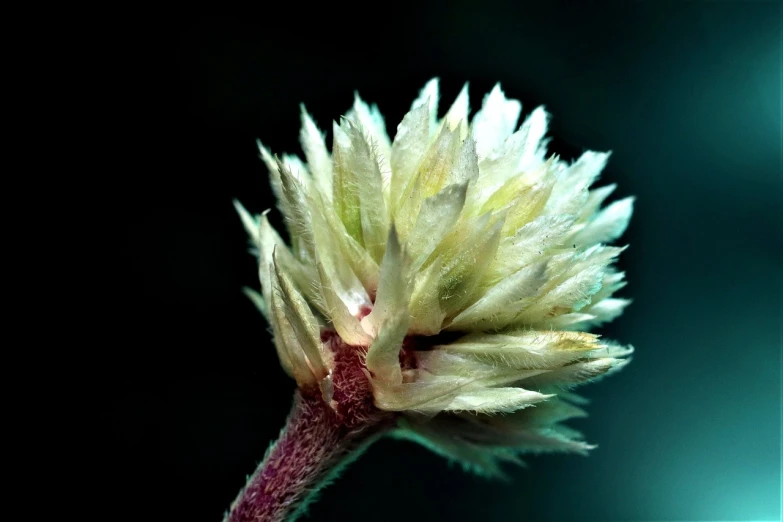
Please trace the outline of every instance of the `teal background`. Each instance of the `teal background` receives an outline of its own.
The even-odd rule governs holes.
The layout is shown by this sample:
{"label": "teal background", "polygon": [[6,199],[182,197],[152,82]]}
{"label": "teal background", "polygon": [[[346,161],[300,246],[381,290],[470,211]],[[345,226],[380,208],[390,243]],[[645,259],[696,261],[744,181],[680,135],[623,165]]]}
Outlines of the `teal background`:
{"label": "teal background", "polygon": [[298,152],[299,103],[304,101],[322,128],[349,108],[354,89],[382,108],[391,134],[420,87],[432,76],[440,76],[445,104],[470,80],[473,109],[497,80],[509,96],[523,100],[525,113],[543,103],[552,115],[553,149],[572,159],[586,149],[614,151],[600,184],[617,182],[616,197],[637,196],[635,214],[623,241],[631,245],[620,261],[630,284],[619,294],[635,299],[630,309],[600,333],[637,348],[631,364],[618,375],[580,389],[591,400],[589,417],[571,423],[599,447],[589,456],[530,456],[527,468],[510,470],[513,481],[499,484],[471,476],[413,444],[384,440],[345,472],[312,509],[311,520],[349,521],[780,520],[781,509],[781,85],[783,52],[780,2],[698,2],[556,3],[521,7],[514,3],[454,2],[446,4],[370,4],[348,16],[333,7],[280,6],[286,13],[247,13],[234,17],[190,16],[149,22],[139,34],[135,100],[148,126],[133,147],[142,154],[137,175],[129,183],[137,211],[127,224],[126,247],[132,264],[130,286],[138,347],[111,389],[114,441],[128,459],[128,482],[143,491],[127,511],[134,519],[218,520],[284,422],[294,385],[279,368],[262,319],[240,293],[242,285],[256,285],[253,261],[230,199],[238,196],[253,212],[274,206],[254,142],[258,136],[275,152]]}

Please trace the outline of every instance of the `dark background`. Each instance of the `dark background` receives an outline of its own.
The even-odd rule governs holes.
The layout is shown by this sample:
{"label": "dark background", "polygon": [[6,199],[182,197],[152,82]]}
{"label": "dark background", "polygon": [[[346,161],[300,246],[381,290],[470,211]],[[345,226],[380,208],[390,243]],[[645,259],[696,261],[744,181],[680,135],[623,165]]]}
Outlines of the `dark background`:
{"label": "dark background", "polygon": [[354,90],[381,107],[391,134],[421,87],[433,76],[441,77],[442,108],[468,80],[474,111],[494,83],[500,81],[507,95],[523,101],[523,115],[543,103],[552,115],[553,149],[571,160],[587,149],[615,151],[599,184],[619,183],[615,196],[637,195],[635,213],[624,241],[631,245],[620,261],[630,284],[619,294],[635,299],[631,308],[600,333],[636,347],[634,360],[621,374],[581,389],[592,400],[589,417],[571,423],[600,447],[589,456],[543,456],[527,458],[528,468],[511,470],[511,483],[490,482],[467,474],[414,444],[382,440],[347,471],[310,511],[313,521],[518,520],[777,520],[780,514],[781,268],[781,4],[777,2],[648,2],[517,5],[462,1],[445,4],[372,3],[347,13],[330,4],[315,9],[298,2],[230,17],[194,13],[168,18],[152,16],[136,27],[128,48],[128,96],[118,100],[143,124],[124,148],[136,169],[124,182],[132,198],[123,247],[131,264],[128,337],[133,343],[110,386],[113,444],[125,461],[128,497],[116,496],[121,514],[137,520],[218,521],[284,422],[294,386],[280,368],[263,319],[240,292],[242,285],[257,286],[254,262],[230,199],[237,197],[254,213],[274,206],[254,141],[259,136],[272,151],[298,153],[299,102],[304,102],[323,130],[351,106]]}

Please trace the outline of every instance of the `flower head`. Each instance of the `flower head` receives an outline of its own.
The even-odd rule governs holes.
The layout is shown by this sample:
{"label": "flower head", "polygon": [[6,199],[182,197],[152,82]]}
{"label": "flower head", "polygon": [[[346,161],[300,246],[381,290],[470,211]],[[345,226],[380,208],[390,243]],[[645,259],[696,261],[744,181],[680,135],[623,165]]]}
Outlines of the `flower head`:
{"label": "flower head", "polygon": [[632,197],[601,207],[614,185],[589,190],[608,160],[609,153],[587,152],[570,165],[546,153],[547,112],[540,106],[516,129],[522,106],[496,86],[484,99],[480,111],[470,121],[467,85],[442,119],[438,119],[438,81],[427,83],[390,140],[380,112],[356,96],[353,107],[333,128],[332,151],[303,107],[301,141],[307,164],[294,156],[274,157],[259,143],[290,238],[290,248],[270,225],[265,214],[253,217],[237,202],[237,208],[258,252],[262,294],[249,292],[270,323],[281,364],[302,389],[316,390],[340,415],[351,416],[350,409],[364,392],[377,412],[396,412],[400,435],[418,441],[479,471],[498,473],[498,463],[526,451],[585,451],[591,447],[559,422],[585,413],[575,405],[580,399],[566,390],[623,367],[630,350],[585,331],[618,316],[629,301],[611,296],[624,285],[623,274],[611,266],[623,248],[607,246],[624,232],[632,211]]}

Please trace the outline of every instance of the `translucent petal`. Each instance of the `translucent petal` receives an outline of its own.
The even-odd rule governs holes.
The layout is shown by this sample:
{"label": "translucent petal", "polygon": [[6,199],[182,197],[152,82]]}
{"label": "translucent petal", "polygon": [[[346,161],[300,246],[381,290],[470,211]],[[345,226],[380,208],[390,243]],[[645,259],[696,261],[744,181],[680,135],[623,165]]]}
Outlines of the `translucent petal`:
{"label": "translucent petal", "polygon": [[600,153],[589,151],[583,154],[574,164],[560,172],[549,200],[544,211],[549,214],[563,214],[578,215],[588,198],[588,187],[596,180],[607,163],[610,153]]}
{"label": "translucent petal", "polygon": [[452,130],[459,128],[460,132],[460,138],[464,140],[467,136],[468,130],[468,117],[470,109],[469,104],[468,82],[463,87],[444,118],[443,122]]}
{"label": "translucent petal", "polygon": [[304,151],[307,162],[315,182],[320,191],[325,198],[331,199],[332,195],[332,159],[327,149],[323,134],[317,127],[303,105],[301,105],[301,121],[300,142]]}
{"label": "translucent petal", "polygon": [[415,224],[406,241],[407,247],[413,260],[413,270],[418,269],[449,232],[456,223],[464,206],[467,188],[466,184],[450,185],[431,197],[424,200]]}
{"label": "translucent petal", "polygon": [[522,310],[546,281],[545,274],[546,263],[542,261],[525,267],[493,286],[477,301],[457,315],[449,325],[449,329],[472,327],[484,329],[499,328],[511,323],[516,313]]}
{"label": "translucent petal", "polygon": [[521,111],[521,103],[516,100],[506,98],[498,83],[483,100],[482,107],[475,116],[472,123],[472,131],[477,143],[477,153],[481,159],[494,153],[514,131]]}
{"label": "translucent petal", "polygon": [[263,296],[256,291],[251,288],[247,287],[243,287],[243,293],[248,297],[267,320],[269,322],[269,310],[266,302],[264,301]]}
{"label": "translucent petal", "polygon": [[635,198],[630,197],[614,202],[601,211],[580,231],[574,236],[573,241],[578,245],[590,245],[598,243],[610,243],[622,235],[625,231],[628,225],[633,209],[633,203]]}
{"label": "translucent petal", "polygon": [[479,413],[490,413],[512,412],[527,407],[551,397],[534,391],[510,387],[502,387],[471,391],[458,394],[443,410],[450,411],[469,411]]}
{"label": "translucent petal", "polygon": [[486,214],[475,219],[465,222],[463,228],[457,227],[432,254],[442,256],[444,265],[439,286],[442,311],[448,316],[456,315],[473,297],[491,261],[496,253],[503,224],[503,215]]}
{"label": "translucent petal", "polygon": [[330,319],[338,334],[347,344],[355,346],[369,346],[372,341],[372,337],[367,334],[362,327],[358,318],[349,309],[332,286],[332,281],[328,275],[322,264],[318,261],[317,266],[320,279],[320,291],[323,297],[325,304],[327,317]]}
{"label": "translucent petal", "polygon": [[624,310],[632,301],[628,299],[614,298],[607,298],[601,300],[589,307],[589,313],[593,316],[592,325],[597,325],[611,321],[622,314]]}
{"label": "translucent petal", "polygon": [[[391,154],[391,143],[387,133],[385,121],[377,106],[375,105],[370,106],[364,102],[356,91],[354,95],[354,103],[352,109],[345,115],[349,120],[353,120],[360,126],[375,152],[375,154],[385,162],[389,161]],[[388,184],[388,178],[384,177],[385,182]]]}
{"label": "translucent petal", "polygon": [[405,115],[402,121],[398,126],[391,153],[391,163],[392,175],[390,191],[390,205],[395,216],[403,201],[401,195],[417,171],[420,163],[429,146],[430,123],[429,118],[429,109],[425,103],[413,109]]}
{"label": "translucent petal", "polygon": [[588,333],[564,331],[541,331],[529,330],[502,334],[469,334],[450,344],[436,346],[435,349],[476,357],[484,361],[509,368],[524,369],[544,369],[555,368],[572,361],[576,360],[601,347],[597,340],[598,336]]}
{"label": "translucent petal", "polygon": [[439,82],[438,78],[434,78],[429,81],[421,91],[419,95],[414,101],[411,107],[411,111],[421,106],[427,107],[429,120],[429,128],[434,131],[437,119],[437,115],[439,98]]}
{"label": "translucent petal", "polygon": [[630,359],[620,359],[608,357],[589,360],[568,365],[538,376],[532,377],[529,381],[529,385],[541,389],[545,389],[549,387],[562,387],[566,388],[587,383],[587,382],[595,380],[611,370],[618,370],[628,363]]}
{"label": "translucent petal", "polygon": [[410,260],[400,244],[396,229],[392,226],[389,232],[385,254],[381,263],[378,289],[372,312],[362,320],[362,326],[374,337],[378,334],[385,322],[395,319],[398,314],[403,313],[407,318],[408,312],[408,305],[412,289],[410,274]]}
{"label": "translucent petal", "polygon": [[361,210],[359,191],[361,181],[353,170],[353,159],[352,140],[349,133],[348,124],[344,121],[342,126],[333,123],[333,194],[332,201],[337,214],[340,218],[346,230],[359,244],[363,246]]}
{"label": "translucent petal", "polygon": [[271,299],[271,309],[273,317],[272,325],[275,338],[275,343],[281,363],[288,366],[292,375],[300,386],[312,385],[317,381],[306,359],[305,354],[297,338],[296,330],[289,320],[290,309],[280,285],[280,279],[272,266],[269,273],[272,284]]}
{"label": "translucent petal", "polygon": [[440,332],[445,316],[440,307],[440,294],[438,288],[440,274],[442,267],[440,261],[436,260],[426,269],[417,273],[409,309],[411,318],[410,334],[434,335]]}

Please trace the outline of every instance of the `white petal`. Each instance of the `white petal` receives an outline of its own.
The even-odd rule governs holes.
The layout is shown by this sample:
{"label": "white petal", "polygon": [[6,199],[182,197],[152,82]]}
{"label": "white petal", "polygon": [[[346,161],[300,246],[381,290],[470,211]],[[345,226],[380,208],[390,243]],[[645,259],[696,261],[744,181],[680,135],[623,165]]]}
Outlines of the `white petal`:
{"label": "white petal", "polygon": [[465,139],[467,135],[468,127],[469,101],[468,84],[466,83],[460,92],[444,118],[444,122],[450,129],[455,130],[459,125],[461,139]]}
{"label": "white petal", "polygon": [[533,391],[510,387],[501,387],[460,393],[449,403],[445,410],[450,411],[469,411],[479,413],[495,413],[516,411],[552,397],[552,395],[546,395]]}
{"label": "white petal", "polygon": [[610,153],[600,153],[589,151],[583,154],[574,164],[560,172],[545,210],[548,214],[563,214],[578,215],[588,198],[588,188],[596,180],[607,163]]}
{"label": "white petal", "polygon": [[303,105],[301,107],[301,124],[300,141],[315,182],[323,196],[329,199],[332,197],[332,160],[325,143],[324,136],[319,130]]}
{"label": "white petal", "polygon": [[447,183],[452,184],[460,184],[464,183],[471,184],[475,184],[479,177],[479,167],[478,156],[476,150],[476,142],[472,137],[468,137],[461,144],[458,155],[452,169],[447,178]]}
{"label": "white petal", "polygon": [[260,242],[259,231],[259,221],[251,215],[237,199],[233,199],[233,203],[236,210],[239,215],[243,225],[248,234],[257,248]]}
{"label": "white petal", "polygon": [[[345,116],[350,120],[355,120],[361,127],[375,150],[374,155],[378,156],[387,166],[391,156],[391,142],[387,133],[384,119],[376,105],[368,106],[359,96],[358,91],[355,95],[354,104],[352,108]],[[388,176],[390,173],[387,169],[383,169],[385,184],[388,184]]]}
{"label": "white petal", "polygon": [[521,111],[521,103],[516,100],[506,98],[498,83],[484,99],[481,110],[475,115],[472,125],[472,131],[477,143],[477,152],[480,159],[489,156],[501,147],[503,143],[514,131]]}
{"label": "white petal", "polygon": [[439,97],[439,78],[432,78],[421,91],[418,98],[413,103],[411,107],[411,111],[421,106],[425,106],[428,110],[429,127],[434,133],[437,116]]}
{"label": "white petal", "polygon": [[493,283],[498,282],[523,267],[537,260],[544,259],[551,254],[550,249],[560,244],[566,236],[574,221],[572,216],[542,216],[520,228],[514,236],[504,239],[498,247],[498,253],[492,266],[490,279]]}
{"label": "white petal", "polygon": [[630,220],[633,209],[633,203],[635,198],[629,197],[624,199],[614,202],[597,214],[595,218],[584,227],[573,239],[574,243],[581,245],[590,245],[598,243],[610,243],[622,235],[625,231]]}
{"label": "white petal", "polygon": [[543,160],[546,154],[546,144],[543,140],[547,130],[549,117],[543,106],[539,106],[526,118],[519,131],[524,138],[520,157],[515,169],[523,171],[531,169]]}
{"label": "white petal", "polygon": [[521,314],[520,319],[528,324],[535,324],[555,315],[579,311],[590,303],[593,297],[601,288],[603,277],[603,267],[593,266],[570,277],[538,299],[536,303]]}
{"label": "white petal", "polygon": [[606,298],[589,307],[590,313],[594,318],[592,323],[597,325],[606,322],[611,321],[622,314],[623,310],[632,302],[628,299],[612,298]]}
{"label": "white petal", "polygon": [[518,368],[486,358],[477,357],[473,354],[463,354],[444,349],[414,351],[418,368],[427,370],[419,375],[421,380],[449,378],[468,378],[473,381],[466,389],[473,390],[515,384],[547,371],[549,369],[532,369]]}
{"label": "white petal", "polygon": [[283,205],[284,203],[282,193],[282,186],[277,163],[268,149],[264,146],[260,140],[256,141],[260,157],[265,164],[269,172],[270,179],[270,183],[279,205]]}
{"label": "white petal", "polygon": [[608,357],[609,358],[602,358],[571,364],[544,374],[531,378],[529,385],[535,387],[546,388],[551,386],[568,388],[596,380],[611,371],[618,371],[628,363],[630,359],[620,359]]}

